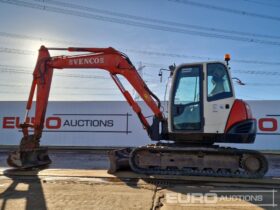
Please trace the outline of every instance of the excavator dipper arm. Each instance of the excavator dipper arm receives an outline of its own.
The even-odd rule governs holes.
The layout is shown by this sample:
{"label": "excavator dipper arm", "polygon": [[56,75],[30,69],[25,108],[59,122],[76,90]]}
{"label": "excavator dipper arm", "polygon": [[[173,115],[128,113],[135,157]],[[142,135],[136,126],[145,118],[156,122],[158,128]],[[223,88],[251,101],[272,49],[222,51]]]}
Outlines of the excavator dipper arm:
{"label": "excavator dipper arm", "polygon": [[[143,114],[140,107],[130,94],[121,83],[117,76],[121,75],[127,79],[128,81],[138,93],[154,114],[154,118],[158,121],[164,121],[163,115],[160,109],[160,101],[149,89],[129,59],[126,55],[112,48],[48,48],[41,46],[33,75],[33,80],[26,108],[26,113],[24,123],[21,125],[24,137],[22,139],[20,146],[20,150],[15,153],[8,158],[9,165],[26,168],[38,165],[46,165],[45,162],[50,162],[45,149],[40,149],[40,140],[44,126],[45,117],[52,80],[53,72],[54,69],[72,69],[76,68],[81,69],[85,68],[98,69],[102,69],[109,72],[113,80],[124,96],[127,101],[139,118],[143,126],[147,131],[149,136],[154,135],[153,128],[146,119]],[[70,52],[84,52],[85,54],[58,56],[51,57],[48,50],[66,50]],[[28,113],[31,108],[35,90],[37,90],[36,95],[35,119],[33,123],[28,123]],[[29,135],[29,130],[30,126],[34,131],[34,135]],[[29,154],[31,150],[32,155]],[[39,156],[42,156],[40,160]]]}

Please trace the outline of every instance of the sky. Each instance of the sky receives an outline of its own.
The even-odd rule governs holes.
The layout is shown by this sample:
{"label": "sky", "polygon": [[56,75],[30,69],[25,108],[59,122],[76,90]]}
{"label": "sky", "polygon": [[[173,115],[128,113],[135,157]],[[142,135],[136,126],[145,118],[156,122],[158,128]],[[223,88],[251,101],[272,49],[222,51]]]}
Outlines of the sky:
{"label": "sky", "polygon": [[[127,54],[132,61],[136,68],[143,67],[142,76],[151,90],[163,100],[168,73],[164,72],[162,83],[158,75],[159,69],[175,64],[209,61],[223,61],[225,52],[231,54],[232,59],[230,63],[232,76],[240,79],[247,85],[241,86],[235,83],[235,89],[236,97],[248,100],[280,100],[280,93],[280,0],[274,0],[158,0],[16,0],[0,0],[0,100],[27,100],[32,79],[32,73],[36,62],[37,52],[41,45],[48,47],[112,47]],[[53,81],[50,100],[125,100],[106,71],[93,69],[56,70]],[[51,55],[60,55],[67,54],[67,52],[52,52]],[[135,95],[131,87],[122,79],[126,87]]]}

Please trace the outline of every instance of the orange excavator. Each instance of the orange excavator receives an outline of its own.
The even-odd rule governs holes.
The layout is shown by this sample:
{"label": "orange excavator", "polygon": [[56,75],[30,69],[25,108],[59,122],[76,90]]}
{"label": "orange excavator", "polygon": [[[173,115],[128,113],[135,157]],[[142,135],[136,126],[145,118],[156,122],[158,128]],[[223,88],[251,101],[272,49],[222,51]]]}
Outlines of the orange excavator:
{"label": "orange excavator", "polygon": [[[82,68],[101,69],[108,71],[111,77],[127,101],[139,118],[149,137],[157,143],[131,149],[126,148],[109,152],[110,166],[109,172],[113,173],[123,168],[129,168],[135,172],[149,174],[212,176],[239,177],[255,178],[264,176],[268,169],[267,159],[258,151],[232,148],[218,146],[214,143],[253,143],[256,135],[256,122],[247,103],[242,100],[236,99],[228,64],[230,57],[226,57],[226,62],[207,62],[183,64],[175,68],[170,68],[172,75],[172,84],[169,96],[168,109],[168,114],[166,118],[161,110],[161,103],[159,99],[147,86],[128,57],[124,54],[112,48],[48,48],[41,46],[33,75],[33,80],[26,108],[25,122],[21,125],[23,136],[18,150],[11,152],[7,160],[8,164],[13,167],[23,169],[46,166],[51,163],[47,148],[40,146],[40,139],[42,135],[54,69],[65,69]],[[117,75],[123,76],[131,84],[153,113],[153,119],[150,123],[143,114],[139,105],[124,87]],[[35,117],[34,123],[28,123],[28,114],[32,106],[33,96],[37,87]],[[60,50],[75,52],[76,55],[50,56],[49,50]]]}

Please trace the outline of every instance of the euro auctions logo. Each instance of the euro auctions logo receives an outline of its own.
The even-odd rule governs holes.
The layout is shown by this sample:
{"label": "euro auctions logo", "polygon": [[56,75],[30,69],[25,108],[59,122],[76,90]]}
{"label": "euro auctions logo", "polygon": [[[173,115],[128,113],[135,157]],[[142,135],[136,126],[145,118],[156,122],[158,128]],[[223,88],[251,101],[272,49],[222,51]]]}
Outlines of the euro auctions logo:
{"label": "euro auctions logo", "polygon": [[[3,117],[2,128],[7,129],[21,129],[20,124],[24,121],[19,118],[21,117]],[[53,117],[47,117],[45,121],[45,128],[50,129],[60,129],[62,126],[62,119],[59,117],[51,116]],[[28,117],[27,119],[27,123],[34,123],[35,119],[34,117]]]}
{"label": "euro auctions logo", "polygon": [[[127,113],[125,114],[79,114],[67,113],[65,114],[52,114],[51,116],[47,116],[44,123],[44,132],[87,132],[110,133],[125,133],[127,134],[132,132],[129,129],[129,119],[132,115]],[[24,119],[17,116],[3,116],[1,122],[2,120],[2,129],[9,130],[15,129],[20,131],[21,129],[20,124],[23,123]],[[27,118],[27,123],[34,124],[35,120],[35,116]]]}
{"label": "euro auctions logo", "polygon": [[[67,127],[81,127],[79,128],[86,127],[113,127],[114,125],[114,121],[112,120],[100,120],[80,119],[79,120],[75,119],[76,120],[63,119],[59,117],[54,116],[52,117],[47,117],[45,121],[44,127],[47,129],[59,129],[62,127],[66,128]],[[21,121],[20,117],[4,117],[3,120],[3,128],[6,129],[20,129],[20,123],[24,122],[22,121]],[[27,118],[27,123],[34,123],[35,119],[34,117],[30,118]]]}
{"label": "euro auctions logo", "polygon": [[257,190],[253,189],[247,190],[227,189],[221,190],[209,190],[209,192],[199,192],[195,193],[187,192],[183,193],[171,192],[166,192],[164,196],[165,203],[178,206],[191,207],[189,206],[196,207],[207,207],[207,208],[211,207],[213,208],[226,207],[229,209],[239,207],[243,208],[248,207],[251,209],[252,206],[265,207],[263,208],[271,207],[275,207],[277,210],[278,204],[275,198],[279,195],[277,190],[273,189],[269,190]]}

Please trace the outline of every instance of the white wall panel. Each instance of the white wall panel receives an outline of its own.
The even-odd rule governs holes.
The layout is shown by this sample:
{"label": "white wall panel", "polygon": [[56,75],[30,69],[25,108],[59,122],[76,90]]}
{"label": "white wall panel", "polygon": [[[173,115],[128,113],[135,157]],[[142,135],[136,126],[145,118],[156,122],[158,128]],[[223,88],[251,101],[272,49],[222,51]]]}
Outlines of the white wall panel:
{"label": "white wall panel", "polygon": [[[41,141],[41,145],[62,146],[140,146],[151,142],[140,122],[127,103],[123,101],[103,102],[81,102],[50,102],[48,108],[46,126]],[[280,113],[279,109],[280,105],[280,101],[248,101],[258,122],[258,134],[255,144],[248,144],[244,145],[238,144],[226,145],[241,148],[250,148],[262,150],[280,150],[280,132],[279,125]],[[14,102],[2,101],[0,104],[0,145],[18,145],[22,136],[22,134],[17,126],[18,123],[23,121],[25,110],[25,102]],[[144,103],[140,103],[147,117],[150,113]],[[29,114],[33,117],[33,112]]]}

